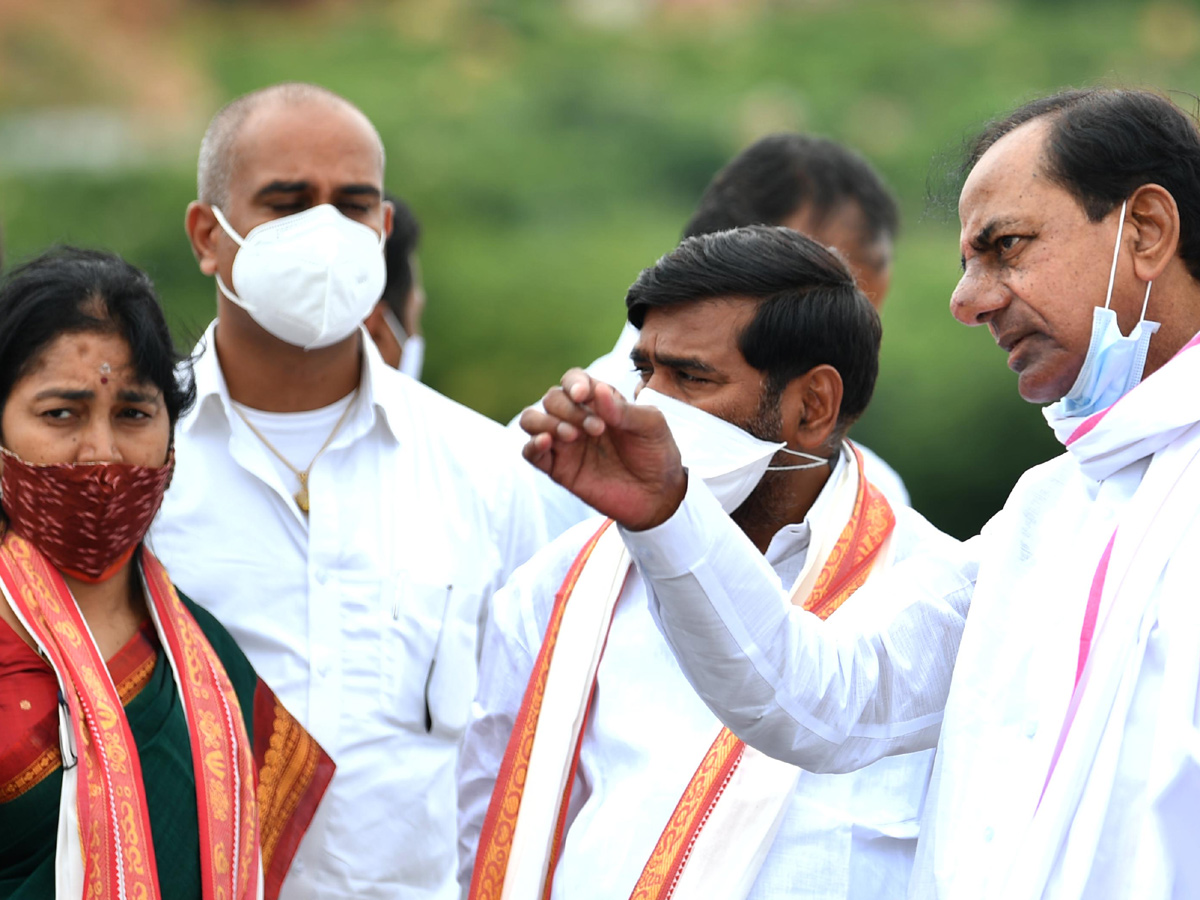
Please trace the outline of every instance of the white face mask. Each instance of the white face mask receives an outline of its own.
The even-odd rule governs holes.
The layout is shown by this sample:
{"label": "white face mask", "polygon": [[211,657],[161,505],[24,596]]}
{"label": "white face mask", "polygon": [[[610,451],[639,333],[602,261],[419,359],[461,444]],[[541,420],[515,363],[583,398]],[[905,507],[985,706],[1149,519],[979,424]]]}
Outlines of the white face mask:
{"label": "white face mask", "polygon": [[363,224],[348,219],[330,205],[323,204],[289,216],[265,222],[251,230],[244,238],[235,232],[217,207],[211,207],[219,224],[239,246],[231,271],[237,294],[217,276],[218,287],[224,295],[247,312],[261,327],[284,342],[309,350],[330,346],[350,336],[362,323],[382,293],[387,278],[382,249],[385,238]]}
{"label": "white face mask", "polygon": [[386,324],[401,350],[401,355],[398,370],[416,380],[420,380],[422,370],[425,344],[422,335],[408,335],[396,315],[385,303],[383,307],[383,317]]}
{"label": "white face mask", "polygon": [[1045,409],[1045,415],[1052,426],[1061,420],[1085,417],[1110,406],[1140,382],[1146,359],[1149,341],[1161,324],[1144,319],[1152,282],[1148,282],[1140,320],[1128,336],[1122,336],[1111,301],[1126,206],[1123,202],[1120,214],[1120,221],[1105,305],[1095,308],[1090,344],[1078,377],[1068,393],[1060,400]]}
{"label": "white face mask", "polygon": [[[748,498],[766,471],[784,471],[815,468],[830,465],[827,459],[787,448],[783,442],[764,441],[729,422],[697,408],[644,387],[637,395],[635,403],[654,407],[662,412],[681,454],[683,464],[709,488],[727,513],[732,513]],[[802,464],[772,467],[771,460],[780,450],[810,461]]]}

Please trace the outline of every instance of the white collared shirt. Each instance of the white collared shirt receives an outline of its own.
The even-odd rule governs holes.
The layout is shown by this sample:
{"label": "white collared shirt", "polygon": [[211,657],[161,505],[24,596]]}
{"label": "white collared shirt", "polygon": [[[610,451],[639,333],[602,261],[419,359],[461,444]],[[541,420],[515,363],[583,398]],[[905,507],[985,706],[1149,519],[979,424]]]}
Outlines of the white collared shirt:
{"label": "white collared shirt", "polygon": [[[628,897],[682,794],[722,726],[687,681],[653,621],[643,580],[629,577],[618,600],[580,750],[578,773],[552,893],[553,900],[603,900]],[[933,754],[931,750],[885,759],[859,772],[842,775],[800,774],[780,827],[748,896],[752,900],[799,896],[827,900],[903,897],[907,887]],[[460,759],[459,879],[467,886],[491,793],[559,588],[575,557],[602,520],[595,519],[574,527],[519,569],[497,596],[481,659],[481,682]],[[803,522],[782,527],[758,559],[781,595],[791,587],[808,556],[812,522],[830,514],[831,490],[822,491]],[[921,542],[942,537],[913,511],[900,508],[894,542],[897,560],[905,557]],[[852,596],[834,616],[871,620],[873,608]],[[847,461],[843,454],[828,483],[834,485]]]}
{"label": "white collared shirt", "polygon": [[312,468],[309,483],[311,513],[306,519],[292,499],[297,486],[233,409],[213,346],[215,327],[210,325],[195,366],[198,402],[176,427],[174,480],[151,532],[150,544],[182,591],[207,608],[230,630],[261,676],[336,762],[338,769],[284,884],[282,897],[455,898],[455,759],[475,683],[478,616],[510,572],[546,541],[543,519],[531,478],[533,469],[522,460],[500,426],[387,367],[364,332],[361,390],[342,427]]}

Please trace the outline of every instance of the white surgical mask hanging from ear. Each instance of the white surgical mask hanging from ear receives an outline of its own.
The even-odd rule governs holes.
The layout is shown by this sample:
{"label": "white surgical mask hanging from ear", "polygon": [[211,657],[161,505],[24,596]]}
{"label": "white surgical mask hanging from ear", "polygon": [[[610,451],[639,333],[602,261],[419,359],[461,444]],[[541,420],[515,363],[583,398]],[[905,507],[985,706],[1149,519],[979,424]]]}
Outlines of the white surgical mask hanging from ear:
{"label": "white surgical mask hanging from ear", "polygon": [[242,237],[233,230],[218,207],[211,208],[222,229],[240,246],[231,271],[237,294],[216,274],[218,287],[228,299],[246,311],[261,327],[284,342],[309,350],[330,346],[350,336],[364,320],[384,290],[386,269],[382,251],[385,237],[363,224],[349,219],[329,204],[322,204],[295,214],[263,223]]}
{"label": "white surgical mask hanging from ear", "polygon": [[1127,337],[1122,335],[1111,302],[1126,208],[1124,201],[1120,211],[1119,224],[1105,303],[1094,310],[1090,344],[1079,374],[1074,384],[1064,397],[1042,411],[1061,441],[1074,431],[1075,421],[1107,408],[1141,381],[1150,340],[1160,327],[1160,323],[1145,319],[1152,282],[1147,283],[1140,320]]}
{"label": "white surgical mask hanging from ear", "polygon": [[[829,465],[829,459],[786,448],[785,443],[761,440],[730,422],[648,388],[644,388],[637,394],[636,403],[653,407],[662,412],[680,452],[683,464],[709,488],[727,513],[735,511],[753,491],[766,471],[786,471],[808,469]],[[780,451],[809,460],[805,463],[786,466],[771,466],[770,461]]]}
{"label": "white surgical mask hanging from ear", "polygon": [[383,306],[383,317],[386,324],[400,348],[401,356],[398,368],[401,372],[419,381],[421,376],[425,346],[423,337],[418,334],[409,335],[386,302]]}

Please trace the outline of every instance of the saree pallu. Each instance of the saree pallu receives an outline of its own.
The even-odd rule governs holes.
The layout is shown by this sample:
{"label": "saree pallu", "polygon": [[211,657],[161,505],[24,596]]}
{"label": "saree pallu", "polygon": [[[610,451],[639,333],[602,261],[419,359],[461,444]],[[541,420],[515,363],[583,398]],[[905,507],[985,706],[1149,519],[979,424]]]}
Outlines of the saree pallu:
{"label": "saree pallu", "polygon": [[[0,899],[56,896],[56,847],[63,782],[58,683],[48,663],[5,624],[0,623]],[[148,621],[107,664],[139,758],[160,897],[199,898],[204,895],[200,821],[192,744],[183,702],[170,663],[153,625]],[[264,897],[276,897],[300,840],[333,773],[333,763],[272,695],[227,633],[207,612],[180,596],[180,601],[211,647],[230,684],[252,753],[257,809],[254,823],[238,823],[258,831]],[[84,856],[95,850],[84,843]]]}

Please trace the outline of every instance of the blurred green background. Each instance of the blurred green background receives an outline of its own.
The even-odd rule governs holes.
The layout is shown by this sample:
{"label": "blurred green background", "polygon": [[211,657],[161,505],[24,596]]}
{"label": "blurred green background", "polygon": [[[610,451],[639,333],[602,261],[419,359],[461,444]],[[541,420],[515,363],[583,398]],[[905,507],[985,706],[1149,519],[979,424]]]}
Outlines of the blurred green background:
{"label": "blurred green background", "polygon": [[[181,342],[191,343],[214,314],[214,288],[195,268],[182,229],[183,210],[194,195],[194,155],[207,120],[222,103],[245,91],[288,78],[318,82],[357,102],[377,124],[388,150],[387,186],[410,201],[424,227],[421,257],[428,295],[426,382],[490,416],[506,421],[570,367],[608,351],[623,323],[623,293],[640,269],[671,248],[706,181],[735,152],[765,133],[794,128],[827,135],[857,147],[882,171],[899,196],[904,218],[885,323],[881,378],[871,410],[854,433],[890,461],[907,481],[916,507],[952,534],[971,535],[1001,504],[1021,471],[1059,451],[1037,408],[1018,399],[1015,378],[985,330],[962,328],[948,315],[948,300],[959,273],[952,169],[964,140],[983,122],[1034,95],[1070,85],[1105,83],[1194,91],[1200,71],[1200,10],[1172,2],[1012,2],[1008,0],[658,0],[418,0],[288,3],[181,0],[58,0],[51,4],[0,4],[0,215],[8,264],[57,241],[109,247],[152,272]],[[1185,92],[1173,96],[1188,109],[1196,102]]]}

